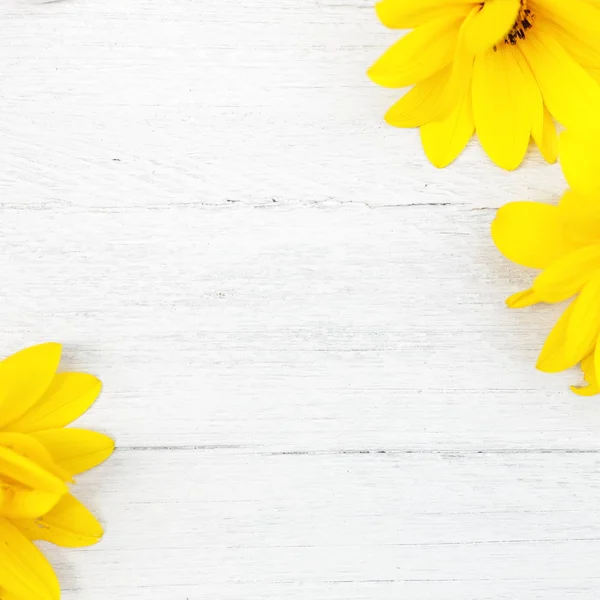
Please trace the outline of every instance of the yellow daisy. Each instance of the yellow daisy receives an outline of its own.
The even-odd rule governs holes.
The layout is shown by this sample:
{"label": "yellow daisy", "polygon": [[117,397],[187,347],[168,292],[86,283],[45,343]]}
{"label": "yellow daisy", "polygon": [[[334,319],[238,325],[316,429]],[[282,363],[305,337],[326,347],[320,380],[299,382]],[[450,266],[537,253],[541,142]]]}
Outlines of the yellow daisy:
{"label": "yellow daisy", "polygon": [[386,122],[399,127],[420,127],[423,147],[430,161],[437,167],[447,166],[460,154],[475,131],[485,151],[496,164],[510,171],[520,166],[532,137],[548,163],[557,160],[557,139],[553,118],[566,127],[587,126],[593,122],[600,122],[600,88],[597,83],[600,66],[600,0],[383,0],[376,5],[379,18],[387,27],[412,30],[389,49],[367,72],[375,83],[392,88],[414,85],[386,114]]}
{"label": "yellow daisy", "polygon": [[500,209],[492,226],[492,237],[499,250],[509,259],[524,266],[543,270],[535,279],[531,288],[510,297],[506,302],[510,308],[522,308],[538,303],[559,303],[575,297],[556,324],[543,346],[537,366],[542,371],[551,373],[566,370],[580,363],[588,386],[583,388],[571,388],[579,395],[591,395],[600,393],[597,375],[600,371],[600,225],[600,155],[597,141],[572,134],[569,130],[561,135],[561,164],[571,189],[564,194],[557,206],[534,202],[512,202]]}
{"label": "yellow daisy", "polygon": [[60,344],[48,343],[23,350],[0,362],[0,599],[5,600],[56,600],[60,598],[60,589],[55,573],[32,541],[42,540],[66,547],[93,545],[103,536],[102,527],[94,517],[68,490],[73,476],[99,464],[111,455],[115,444],[107,436],[90,431],[65,427],[89,408],[101,391],[101,382],[92,376],[82,373],[57,373],[61,352]]}

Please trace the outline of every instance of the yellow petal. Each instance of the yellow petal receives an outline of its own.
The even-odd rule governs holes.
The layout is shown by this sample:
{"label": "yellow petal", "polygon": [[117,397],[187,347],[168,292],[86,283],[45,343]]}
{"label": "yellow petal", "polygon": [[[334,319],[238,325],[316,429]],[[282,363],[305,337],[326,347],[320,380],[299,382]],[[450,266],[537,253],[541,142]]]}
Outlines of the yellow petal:
{"label": "yellow petal", "polygon": [[521,6],[521,0],[496,0],[485,2],[481,10],[474,18],[466,32],[465,42],[469,51],[475,54],[482,53],[490,49],[504,38],[511,30],[518,17]]}
{"label": "yellow petal", "polygon": [[39,490],[27,488],[16,485],[4,485],[0,506],[0,516],[3,517],[19,519],[35,519],[49,512],[59,501],[64,494],[60,494]]}
{"label": "yellow petal", "polygon": [[532,119],[531,134],[543,157],[548,163],[553,164],[558,160],[558,137],[554,120],[544,104],[541,93],[532,71],[523,54],[519,51],[517,54],[522,69],[528,72],[530,81],[530,92],[532,104]]}
{"label": "yellow petal", "polygon": [[543,28],[535,26],[528,34],[527,38],[519,43],[519,48],[523,51],[539,85],[546,106],[555,119],[567,127],[586,127],[598,120],[598,111],[600,107],[600,87],[587,71],[576,62],[552,36],[544,32]]}
{"label": "yellow petal", "polygon": [[0,479],[9,480],[23,486],[31,489],[49,492],[55,494],[62,495],[68,491],[65,483],[58,477],[37,464],[36,462],[22,456],[16,452],[7,448],[0,446]]}
{"label": "yellow petal", "polygon": [[47,514],[37,520],[20,520],[12,522],[30,539],[46,541],[62,547],[80,547],[93,545],[103,537],[103,527],[81,502],[69,494],[63,497],[57,505]]}
{"label": "yellow petal", "polygon": [[597,36],[590,38],[586,38],[581,28],[575,33],[566,29],[563,27],[564,21],[560,23],[556,23],[546,18],[538,23],[545,31],[549,32],[570,55],[581,65],[587,69],[592,68],[600,68],[600,40]]}
{"label": "yellow petal", "polygon": [[478,4],[479,0],[440,0],[384,0],[376,4],[376,11],[379,18],[383,24],[390,28],[409,29],[414,28],[436,19],[441,18],[446,18],[454,12],[457,6]]}
{"label": "yellow petal", "polygon": [[594,353],[594,369],[596,376],[600,371],[600,344],[597,344]]}
{"label": "yellow petal", "polygon": [[31,432],[62,427],[69,424],[86,412],[99,395],[102,385],[100,381],[92,375],[81,373],[59,373],[54,378],[50,386],[38,403],[18,420],[10,424],[6,429],[12,431]]}
{"label": "yellow petal", "polygon": [[515,170],[521,163],[527,150],[531,134],[534,109],[534,104],[539,98],[539,92],[532,75],[526,64],[521,64],[521,55],[518,49],[508,46],[504,46],[495,50],[489,50],[476,56],[473,74],[473,110],[478,138],[486,152],[497,165],[508,170]]}
{"label": "yellow petal", "polygon": [[548,373],[553,373],[565,370],[572,367],[575,363],[569,362],[566,352],[566,338],[569,321],[574,309],[573,302],[564,312],[550,333],[543,347],[537,363],[537,368],[541,371]]}
{"label": "yellow petal", "polygon": [[[596,55],[600,47],[600,6],[588,0],[544,0],[535,10],[537,19],[536,27],[545,31],[560,42],[567,51],[578,59],[582,59],[580,52],[587,47],[584,56],[590,57],[589,51]],[[564,31],[566,35],[561,35],[560,30]],[[578,60],[582,64],[587,64],[583,61]]]}
{"label": "yellow petal", "polygon": [[[565,130],[561,133],[559,146],[562,170],[571,188],[580,195],[600,196],[600,130],[588,130],[584,131]],[[597,213],[600,215],[600,208]]]}
{"label": "yellow petal", "polygon": [[572,386],[571,388],[573,392],[580,396],[588,397],[600,393],[600,387],[597,378],[595,368],[594,351],[582,360],[581,365],[584,377],[584,379],[588,385],[580,387],[578,386]]}
{"label": "yellow petal", "polygon": [[567,362],[576,364],[592,351],[600,334],[600,274],[596,274],[584,287],[574,303],[574,308],[567,327],[565,355]]}
{"label": "yellow petal", "polygon": [[548,267],[534,280],[533,288],[538,297],[545,302],[552,303],[562,302],[578,293],[583,287],[600,269],[600,245],[586,246],[573,251],[557,260]]}
{"label": "yellow petal", "polygon": [[415,29],[400,39],[384,53],[368,71],[369,77],[377,84],[387,87],[404,87],[426,79],[438,72],[451,62],[456,46],[460,22],[464,16],[447,19],[440,19],[430,22]]}
{"label": "yellow petal", "polygon": [[385,119],[390,125],[407,128],[420,126],[438,118],[442,107],[440,101],[442,97],[450,75],[451,68],[447,67],[426,80],[418,83],[386,112]]}
{"label": "yellow petal", "polygon": [[422,144],[426,154],[431,163],[438,168],[442,168],[454,161],[463,150],[474,133],[474,124],[471,107],[470,94],[465,93],[463,99],[445,119],[431,122],[422,126],[420,130]]}
{"label": "yellow petal", "polygon": [[532,129],[532,136],[542,155],[548,163],[553,164],[557,161],[559,149],[558,138],[554,121],[549,112],[543,104],[540,95],[540,103],[534,105],[534,111],[541,111],[541,115],[534,114]]}
{"label": "yellow petal", "polygon": [[[34,439],[24,445],[22,440],[16,440],[16,434],[3,434],[6,442],[7,435],[13,447],[23,450],[35,459],[25,457],[9,447],[0,446],[0,481],[3,491],[0,503],[0,516],[23,518],[32,518],[40,516],[52,508],[68,490],[62,478],[53,472],[57,470],[46,450]],[[50,465],[50,470],[43,468],[46,463]],[[38,464],[36,460],[40,460],[42,464]]]}
{"label": "yellow petal", "polygon": [[46,343],[22,350],[0,362],[0,428],[19,417],[38,401],[50,384],[57,370],[61,353],[61,345],[54,343]]}
{"label": "yellow petal", "polygon": [[0,587],[3,598],[13,597],[23,600],[60,600],[60,590],[58,581],[51,567],[38,549],[15,526],[4,519],[0,519],[0,569]]}
{"label": "yellow petal", "polygon": [[507,306],[510,308],[515,309],[528,307],[536,304],[540,302],[540,300],[532,289],[530,289],[517,293],[509,297],[506,301]]}
{"label": "yellow petal", "polygon": [[492,239],[502,254],[515,263],[532,268],[545,268],[562,256],[578,246],[565,238],[562,224],[559,217],[558,207],[535,202],[512,202],[501,208],[492,224]]}
{"label": "yellow petal", "polygon": [[582,245],[595,244],[600,243],[600,202],[598,196],[582,195],[573,191],[567,191],[560,200],[559,207],[560,217],[565,229],[565,234],[574,242]]}
{"label": "yellow petal", "polygon": [[14,432],[0,432],[0,446],[11,450],[35,463],[48,472],[65,481],[70,481],[70,475],[55,464],[50,454],[42,444],[30,435]]}
{"label": "yellow petal", "polygon": [[4,591],[3,593],[2,600],[24,600],[23,598],[15,595],[11,593]]}
{"label": "yellow petal", "polygon": [[458,39],[456,50],[452,61],[450,75],[441,97],[438,102],[439,118],[444,118],[456,109],[457,105],[464,101],[465,97],[465,93],[470,92],[474,60],[474,55],[468,51],[465,42],[465,33],[473,19],[479,11],[479,7],[474,7],[463,22],[459,30]]}
{"label": "yellow petal", "polygon": [[114,442],[107,436],[96,432],[71,428],[67,429],[57,429],[38,432],[32,435],[43,444],[50,453],[57,465],[74,475],[88,470],[98,465],[107,459],[112,453],[114,449]]}

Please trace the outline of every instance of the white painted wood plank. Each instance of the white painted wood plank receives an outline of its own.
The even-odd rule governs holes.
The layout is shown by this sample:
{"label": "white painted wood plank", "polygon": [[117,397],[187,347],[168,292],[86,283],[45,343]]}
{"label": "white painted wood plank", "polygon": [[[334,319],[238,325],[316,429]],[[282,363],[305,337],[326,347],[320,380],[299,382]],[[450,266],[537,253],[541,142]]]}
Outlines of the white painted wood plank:
{"label": "white painted wood plank", "polygon": [[365,69],[400,35],[381,26],[369,3],[331,0],[204,0],[200,3],[187,0],[77,0],[38,5],[22,0],[2,0],[0,12],[3,28],[0,44],[0,136],[0,197],[3,203],[49,207],[107,207],[242,202],[257,205],[359,202],[374,205],[449,203],[496,207],[511,199],[545,199],[560,193],[564,186],[559,168],[544,166],[536,150],[523,170],[509,175],[491,164],[475,143],[451,169],[436,171],[423,156],[417,131],[397,130],[383,123],[383,113],[400,95],[400,91],[380,89],[367,80]]}
{"label": "white painted wood plank", "polygon": [[99,509],[109,528],[103,544],[86,551],[48,549],[66,588],[65,600],[113,598],[238,600],[276,598],[316,600],[360,600],[409,598],[417,600],[463,600],[531,598],[593,600],[600,591],[597,557],[600,547],[600,504],[599,455],[582,453],[448,454],[288,455],[223,451],[118,452],[111,463],[81,480],[91,506]]}
{"label": "white painted wood plank", "polygon": [[175,206],[152,210],[4,210],[0,246],[0,271],[6,283],[0,303],[3,319],[3,353],[48,338],[66,343],[66,367],[94,371],[107,384],[101,401],[84,422],[114,434],[122,446],[230,445],[277,450],[599,448],[600,406],[596,399],[576,399],[567,386],[580,381],[579,372],[550,376],[534,371],[535,358],[560,309],[551,306],[513,313],[504,307],[504,297],[525,285],[532,275],[509,265],[494,249],[486,231],[494,212],[445,207],[381,209],[350,207],[331,209],[274,207],[268,210],[234,206],[220,210]]}
{"label": "white painted wood plank", "polygon": [[3,32],[0,41],[0,206],[2,353],[49,338],[66,344],[65,367],[96,372],[107,384],[101,401],[80,423],[116,436],[120,449],[112,461],[81,480],[80,492],[108,526],[106,541],[87,551],[47,549],[65,587],[65,600],[135,599],[154,600],[369,600],[596,599],[598,595],[600,410],[597,399],[577,399],[566,389],[577,373],[551,377],[533,371],[536,353],[559,308],[510,313],[501,300],[531,277],[498,257],[488,238],[491,207],[519,198],[550,199],[564,188],[558,167],[544,167],[535,153],[518,173],[507,174],[492,166],[475,143],[451,169],[436,172],[423,157],[416,132],[389,129],[380,118],[399,93],[370,85],[363,71],[398,35],[383,29],[365,0],[128,0],[78,0],[39,5],[25,0],[4,0],[0,5]]}

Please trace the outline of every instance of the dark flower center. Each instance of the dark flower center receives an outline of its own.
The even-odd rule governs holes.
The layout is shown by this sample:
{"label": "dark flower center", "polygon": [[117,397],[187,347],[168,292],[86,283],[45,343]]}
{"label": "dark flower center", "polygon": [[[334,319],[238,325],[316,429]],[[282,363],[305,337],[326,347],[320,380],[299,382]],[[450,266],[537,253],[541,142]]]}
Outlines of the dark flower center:
{"label": "dark flower center", "polygon": [[532,28],[534,16],[530,9],[527,6],[527,0],[521,0],[521,8],[517,19],[511,30],[504,39],[505,44],[516,45],[519,40],[525,40],[527,31]]}
{"label": "dark flower center", "polygon": [[[526,39],[527,32],[533,27],[535,16],[531,10],[527,7],[527,0],[521,0],[521,5],[518,16],[513,26],[504,39],[505,44],[514,46],[517,45],[518,41]],[[498,50],[498,46],[494,46],[494,51]]]}

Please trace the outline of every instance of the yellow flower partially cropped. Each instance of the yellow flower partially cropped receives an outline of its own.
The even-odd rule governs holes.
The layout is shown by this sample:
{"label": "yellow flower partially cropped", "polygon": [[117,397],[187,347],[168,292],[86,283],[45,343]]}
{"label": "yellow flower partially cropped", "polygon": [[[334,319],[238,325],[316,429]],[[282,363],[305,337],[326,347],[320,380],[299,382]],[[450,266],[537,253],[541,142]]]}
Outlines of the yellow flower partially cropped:
{"label": "yellow flower partially cropped", "polygon": [[0,362],[0,600],[56,600],[60,598],[60,589],[54,571],[32,541],[42,540],[66,547],[88,546],[95,543],[103,536],[103,529],[93,515],[70,493],[69,485],[73,483],[73,476],[99,464],[111,455],[115,444],[107,436],[90,431],[65,427],[87,410],[101,391],[101,382],[91,375],[80,373],[57,373],[61,352],[60,344],[48,343],[25,349]]}
{"label": "yellow flower partially cropped", "polygon": [[386,114],[386,122],[398,127],[420,127],[423,147],[430,161],[437,167],[445,167],[459,155],[475,132],[488,156],[502,168],[512,170],[520,166],[532,137],[548,163],[557,160],[557,140],[554,119],[567,127],[587,126],[600,119],[600,0],[383,0],[377,4],[378,16],[387,27],[412,30],[388,50],[367,72],[374,82],[383,86],[397,88],[414,85]]}
{"label": "yellow flower partially cropped", "polygon": [[557,206],[534,202],[512,202],[500,209],[492,226],[492,237],[499,250],[509,259],[523,266],[543,270],[534,280],[531,288],[510,297],[506,302],[510,308],[522,308],[538,303],[558,303],[574,298],[554,327],[543,346],[537,365],[540,370],[551,373],[566,370],[580,363],[588,387],[572,388],[579,395],[592,395],[600,393],[600,387],[597,376],[600,371],[600,220],[600,155],[597,142],[591,137],[576,136],[568,131],[561,134],[561,163],[571,189],[565,193]]}

